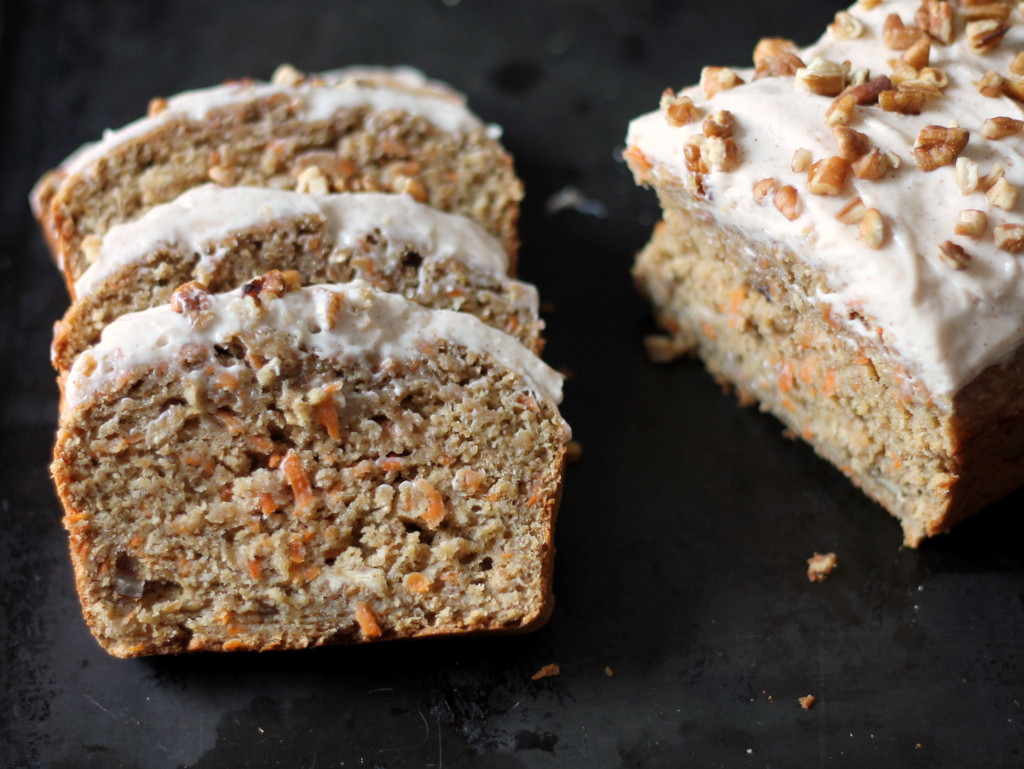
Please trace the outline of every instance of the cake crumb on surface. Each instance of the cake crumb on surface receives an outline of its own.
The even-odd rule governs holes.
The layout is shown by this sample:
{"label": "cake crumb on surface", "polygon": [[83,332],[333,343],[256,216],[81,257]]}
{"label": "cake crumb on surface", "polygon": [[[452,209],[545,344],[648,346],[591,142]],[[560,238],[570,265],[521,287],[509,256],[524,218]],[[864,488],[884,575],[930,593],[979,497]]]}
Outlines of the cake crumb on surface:
{"label": "cake crumb on surface", "polygon": [[549,677],[557,676],[560,672],[560,668],[558,664],[551,663],[543,666],[535,673],[530,678],[534,681]]}
{"label": "cake crumb on surface", "polygon": [[809,580],[813,582],[820,582],[825,580],[837,566],[838,560],[836,554],[833,552],[822,554],[815,552],[813,556],[807,560],[808,566],[807,575]]}
{"label": "cake crumb on surface", "polygon": [[614,675],[614,672],[610,666],[606,666],[604,669],[606,676],[611,677]]}
{"label": "cake crumb on surface", "polygon": [[798,700],[802,709],[807,710],[811,709],[815,705],[816,699],[814,695],[809,694],[798,698]]}

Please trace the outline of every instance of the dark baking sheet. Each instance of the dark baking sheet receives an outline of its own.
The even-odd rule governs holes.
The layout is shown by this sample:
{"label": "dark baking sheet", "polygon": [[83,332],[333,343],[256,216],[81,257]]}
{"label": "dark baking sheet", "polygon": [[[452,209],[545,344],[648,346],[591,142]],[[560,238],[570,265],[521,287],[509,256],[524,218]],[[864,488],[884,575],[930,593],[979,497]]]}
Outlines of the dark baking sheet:
{"label": "dark baking sheet", "polygon": [[[1024,761],[1024,562],[1014,521],[1024,497],[1020,492],[918,551],[902,549],[898,524],[804,446],[783,438],[778,422],[736,404],[692,361],[656,367],[642,353],[649,318],[628,277],[632,253],[642,245],[658,212],[652,193],[637,189],[617,157],[629,118],[654,107],[662,89],[696,80],[701,63],[745,63],[759,35],[784,34],[808,44],[836,10],[830,3],[727,0],[689,2],[593,0],[312,2],[8,1],[0,5],[0,294],[3,432],[0,478],[0,767],[595,767],[1020,766]],[[65,308],[64,293],[29,214],[25,196],[36,177],[82,143],[143,113],[149,98],[244,75],[267,77],[281,60],[311,71],[354,63],[407,63],[466,90],[477,112],[502,126],[528,190],[522,221],[522,272],[550,303],[548,361],[572,372],[563,409],[584,449],[581,461],[569,469],[557,537],[556,610],[548,627],[531,636],[268,653],[119,661],[100,652],[80,620],[56,501],[46,471],[56,414],[56,391],[47,359],[50,326]],[[807,582],[805,559],[832,549],[841,565],[826,583]],[[573,186],[593,205],[550,211],[553,195]],[[549,662],[560,665],[561,675],[534,682],[530,675]],[[814,709],[801,710],[797,697],[815,695]]]}

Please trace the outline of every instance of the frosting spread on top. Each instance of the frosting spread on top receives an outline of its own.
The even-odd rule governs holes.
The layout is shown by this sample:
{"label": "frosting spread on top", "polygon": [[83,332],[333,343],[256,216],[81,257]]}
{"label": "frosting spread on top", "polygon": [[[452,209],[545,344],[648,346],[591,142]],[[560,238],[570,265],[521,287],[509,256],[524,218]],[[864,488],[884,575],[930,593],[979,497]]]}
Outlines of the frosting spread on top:
{"label": "frosting spread on top", "polygon": [[[508,260],[503,246],[474,221],[462,216],[441,212],[404,195],[380,193],[347,193],[320,195],[251,187],[223,187],[210,183],[188,190],[172,202],[156,206],[139,219],[112,227],[103,238],[95,260],[74,285],[76,297],[81,298],[95,291],[107,278],[162,246],[173,247],[201,255],[194,277],[205,283],[229,250],[229,246],[213,247],[241,231],[269,222],[313,216],[326,220],[325,233],[337,251],[356,249],[363,238],[378,233],[388,241],[384,261],[398,261],[410,247],[418,251],[425,261],[453,258],[475,270],[501,279],[507,274]],[[536,292],[523,292],[534,297]]]}
{"label": "frosting spread on top", "polygon": [[[378,112],[397,110],[422,117],[445,132],[465,133],[483,125],[479,118],[469,111],[460,95],[423,77],[415,69],[401,68],[353,67],[330,71],[322,76],[300,78],[293,85],[284,82],[232,81],[215,87],[184,92],[168,99],[158,113],[137,120],[117,130],[108,130],[101,141],[85,145],[66,159],[60,167],[68,174],[83,172],[92,163],[118,145],[146,134],[166,123],[179,119],[202,121],[211,110],[277,96],[289,97],[297,108],[297,117],[310,121],[330,119],[340,109],[366,107]],[[489,131],[493,136],[501,130],[491,125]]]}
{"label": "frosting spread on top", "polygon": [[[794,76],[756,77],[752,69],[735,71],[746,82],[706,98],[697,85],[683,90],[697,108],[700,117],[684,125],[670,125],[664,108],[633,120],[626,143],[650,168],[650,180],[657,186],[659,177],[687,179],[686,139],[701,134],[704,118],[725,109],[735,117],[736,164],[713,165],[701,178],[707,210],[717,222],[756,239],[774,240],[828,274],[829,290],[822,298],[836,310],[833,316],[845,320],[853,309],[883,331],[887,343],[904,358],[909,373],[938,395],[952,395],[988,366],[1005,359],[1024,341],[1024,256],[997,247],[994,236],[997,225],[1023,225],[1022,201],[1005,208],[991,202],[982,189],[964,194],[957,182],[954,162],[926,173],[915,163],[914,148],[921,128],[958,125],[971,133],[960,157],[975,162],[982,177],[999,164],[1012,188],[1024,186],[1024,134],[988,139],[979,132],[987,118],[1024,119],[1023,104],[1005,95],[984,96],[977,85],[989,70],[1012,79],[1011,61],[1024,47],[1024,25],[1017,18],[995,49],[982,53],[972,50],[963,17],[954,18],[954,40],[946,46],[932,38],[928,66],[944,72],[950,82],[939,95],[927,97],[919,115],[885,111],[876,104],[856,106],[848,126],[866,135],[874,148],[899,156],[901,166],[872,181],[849,174],[838,195],[811,194],[806,170],[793,171],[794,152],[807,149],[814,161],[838,155],[837,140],[824,117],[834,98],[798,89]],[[869,78],[893,74],[901,52],[883,44],[885,20],[894,13],[909,27],[922,2],[857,2],[848,12],[864,29],[848,40],[830,30],[816,44],[795,52],[806,66],[818,59],[869,69]],[[857,224],[843,224],[835,215],[856,197],[881,214],[885,234],[879,249],[862,243]],[[768,177],[796,189],[800,214],[790,221],[775,207],[771,193],[761,205],[754,202],[753,185]],[[955,233],[959,213],[969,208],[987,214],[987,228],[978,238]],[[970,258],[964,269],[955,269],[939,255],[946,240],[962,248]],[[864,334],[869,331],[853,319],[849,327]]]}
{"label": "frosting spread on top", "polygon": [[283,336],[293,348],[307,350],[311,355],[341,363],[358,362],[371,352],[381,359],[412,360],[423,357],[429,347],[443,341],[489,356],[521,377],[527,390],[556,404],[561,401],[563,377],[511,337],[468,314],[452,311],[427,309],[397,295],[382,292],[359,280],[348,284],[308,286],[283,293],[280,298],[268,293],[259,294],[259,301],[239,290],[221,294],[202,293],[196,299],[198,313],[175,311],[170,304],[123,316],[107,326],[98,345],[78,357],[67,377],[63,394],[65,407],[70,411],[129,379],[132,371],[164,364],[174,366],[183,347],[197,345],[210,349],[238,337],[269,333]]}

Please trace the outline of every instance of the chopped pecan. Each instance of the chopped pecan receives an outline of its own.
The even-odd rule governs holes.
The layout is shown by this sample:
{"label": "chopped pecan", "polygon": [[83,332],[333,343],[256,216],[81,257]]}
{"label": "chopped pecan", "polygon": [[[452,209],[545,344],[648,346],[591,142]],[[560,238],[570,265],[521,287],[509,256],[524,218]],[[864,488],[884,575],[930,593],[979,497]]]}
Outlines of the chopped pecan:
{"label": "chopped pecan", "polygon": [[1003,2],[987,2],[983,3],[962,3],[960,11],[964,19],[968,21],[990,19],[1001,21],[1005,21],[1009,18],[1011,7],[1007,4]]}
{"label": "chopped pecan", "polygon": [[849,161],[837,156],[833,156],[816,161],[810,168],[807,183],[808,191],[813,194],[831,196],[840,194],[851,168]]}
{"label": "chopped pecan", "polygon": [[998,248],[1013,254],[1017,254],[1024,250],[1024,225],[1018,224],[1000,224],[995,228],[994,237],[995,243]]}
{"label": "chopped pecan", "polygon": [[1011,26],[994,19],[985,19],[977,21],[971,21],[966,24],[965,30],[968,46],[974,53],[982,54],[994,50],[1002,41]]}
{"label": "chopped pecan", "polygon": [[783,54],[794,54],[798,53],[799,49],[795,42],[789,39],[774,37],[766,37],[759,40],[755,47],[753,54],[753,60],[756,68],[759,68],[765,61]]}
{"label": "chopped pecan", "polygon": [[769,196],[774,196],[780,186],[779,180],[769,177],[760,180],[754,184],[752,192],[755,203],[761,206]]}
{"label": "chopped pecan", "polygon": [[981,80],[976,83],[981,94],[985,96],[994,98],[1000,96],[1003,92],[1004,78],[997,72],[990,70],[983,75]]}
{"label": "chopped pecan", "polygon": [[880,92],[893,89],[893,84],[888,76],[883,75],[870,79],[863,83],[857,85],[853,85],[844,90],[837,98],[842,98],[845,96],[849,96],[853,97],[855,104],[860,105],[872,104],[878,101]]}
{"label": "chopped pecan", "polygon": [[1016,204],[1019,197],[1019,189],[1007,181],[1005,177],[1001,177],[994,183],[990,186],[986,192],[986,197],[990,204],[1004,210],[1012,210]]}
{"label": "chopped pecan", "polygon": [[828,25],[828,31],[835,39],[844,40],[854,39],[860,37],[864,31],[864,26],[862,22],[847,11],[840,11],[836,13],[833,23]]}
{"label": "chopped pecan", "polygon": [[806,66],[802,59],[795,54],[783,52],[762,61],[755,69],[755,78],[787,76],[793,76],[802,68]]}
{"label": "chopped pecan", "polygon": [[797,71],[794,76],[794,85],[797,89],[809,91],[815,94],[829,96],[837,96],[845,89],[847,71],[842,64],[816,57],[808,66]]}
{"label": "chopped pecan", "polygon": [[729,110],[719,110],[706,118],[702,124],[702,132],[705,137],[718,137],[725,138],[733,136],[735,128],[735,117]]}
{"label": "chopped pecan", "polygon": [[739,166],[740,156],[738,146],[732,137],[719,137],[713,136],[708,138],[701,149],[701,156],[706,165],[713,170],[726,172],[734,170]]}
{"label": "chopped pecan", "polygon": [[169,107],[167,99],[160,97],[155,97],[148,103],[147,114],[148,117],[154,117],[165,111]]}
{"label": "chopped pecan", "polygon": [[983,235],[987,227],[987,216],[984,211],[971,209],[967,209],[959,212],[955,230],[955,234],[977,238]]}
{"label": "chopped pecan", "polygon": [[778,189],[773,198],[774,205],[781,214],[791,221],[797,219],[800,215],[800,208],[801,210],[799,195],[796,189],[789,184]]}
{"label": "chopped pecan", "polygon": [[921,69],[929,64],[931,44],[931,39],[927,36],[922,36],[902,53],[900,59],[907,64],[917,70]]}
{"label": "chopped pecan", "polygon": [[884,22],[882,34],[883,44],[891,50],[905,50],[909,47],[924,34],[922,30],[915,26],[905,26],[898,13],[890,13]]}
{"label": "chopped pecan", "polygon": [[791,170],[797,173],[804,173],[809,170],[813,162],[813,157],[811,152],[805,148],[798,148],[794,152],[791,164]]}
{"label": "chopped pecan", "polygon": [[895,167],[890,154],[882,153],[878,148],[852,162],[852,171],[858,179],[875,180],[882,178],[890,169]]}
{"label": "chopped pecan", "polygon": [[871,148],[870,139],[863,133],[849,127],[840,125],[833,127],[833,134],[836,141],[840,156],[851,162],[867,154]]}
{"label": "chopped pecan", "polygon": [[976,162],[967,158],[961,157],[956,158],[955,175],[955,180],[958,187],[963,195],[967,195],[976,191],[979,187],[979,168]]}
{"label": "chopped pecan", "polygon": [[660,108],[665,112],[666,120],[670,126],[678,127],[695,121],[699,116],[699,111],[690,97],[683,95],[676,95],[672,89],[667,89],[663,92],[660,102]]}
{"label": "chopped pecan", "polygon": [[1019,51],[1009,65],[1009,71],[1016,75],[1024,75],[1024,51]]}
{"label": "chopped pecan", "polygon": [[970,133],[965,129],[956,127],[950,128],[934,125],[928,125],[921,129],[916,139],[913,154],[919,168],[927,172],[946,165],[952,164],[968,143]]}
{"label": "chopped pecan", "polygon": [[886,235],[886,228],[885,223],[879,211],[874,208],[870,208],[865,213],[860,225],[858,237],[861,242],[868,247],[876,250],[881,248],[884,244]]}
{"label": "chopped pecan", "polygon": [[879,96],[879,105],[883,111],[912,115],[920,114],[926,99],[926,94],[920,91],[912,90],[891,90],[882,92]]}
{"label": "chopped pecan", "polygon": [[999,85],[1000,91],[1003,94],[1018,101],[1024,101],[1024,77],[1012,76],[1002,79]]}
{"label": "chopped pecan", "polygon": [[989,189],[1005,176],[1005,170],[1001,164],[995,162],[989,173],[979,178],[978,184],[978,188],[987,193]]}
{"label": "chopped pecan", "polygon": [[953,18],[953,11],[951,5],[945,0],[925,0],[916,13],[915,20],[917,27],[925,31],[932,37],[945,45],[952,44],[954,35]]}
{"label": "chopped pecan", "polygon": [[198,281],[191,281],[182,285],[172,293],[170,301],[170,309],[174,312],[185,316],[193,328],[202,328],[213,318],[210,309],[212,305],[211,294],[205,285]]}
{"label": "chopped pecan", "polygon": [[856,197],[845,205],[836,213],[835,218],[842,223],[850,225],[857,224],[862,221],[867,212],[867,208],[860,197]]}
{"label": "chopped pecan", "polygon": [[686,140],[683,145],[684,159],[687,170],[693,173],[698,173],[705,174],[709,172],[709,168],[703,158],[702,147],[706,141],[704,135],[693,135]]}
{"label": "chopped pecan", "polygon": [[845,95],[841,94],[834,99],[825,113],[825,122],[827,126],[847,125],[850,122],[857,104],[855,97],[848,94]]}
{"label": "chopped pecan", "polygon": [[957,270],[963,270],[968,266],[971,260],[971,256],[959,245],[951,241],[947,240],[940,244],[938,248],[938,255],[941,262],[952,269]]}
{"label": "chopped pecan", "polygon": [[734,70],[724,67],[705,66],[702,70],[700,80],[700,85],[702,92],[706,99],[710,99],[719,92],[730,89],[744,82]]}
{"label": "chopped pecan", "polygon": [[986,138],[994,140],[1021,133],[1024,128],[1024,121],[1004,116],[997,117],[986,119],[982,125],[979,132]]}

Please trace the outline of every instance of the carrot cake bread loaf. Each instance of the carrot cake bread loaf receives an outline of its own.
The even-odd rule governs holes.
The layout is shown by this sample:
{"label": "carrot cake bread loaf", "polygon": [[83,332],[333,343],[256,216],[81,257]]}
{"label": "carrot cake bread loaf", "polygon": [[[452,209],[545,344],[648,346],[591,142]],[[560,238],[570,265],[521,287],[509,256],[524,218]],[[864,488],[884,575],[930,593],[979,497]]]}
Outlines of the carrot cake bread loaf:
{"label": "carrot cake bread loaf", "polygon": [[517,221],[522,189],[511,160],[499,141],[500,129],[484,124],[466,108],[462,96],[409,70],[348,69],[307,78],[290,67],[281,67],[270,84],[246,80],[151,101],[149,115],[79,150],[39,181],[32,195],[33,207],[70,290],[88,266],[89,239],[102,236],[113,225],[136,218],[154,205],[170,201],[189,188],[211,180],[226,187],[241,184],[324,193],[331,191],[402,191],[436,208],[473,217],[504,243],[514,263],[517,246]]}
{"label": "carrot cake bread loaf", "polygon": [[1024,180],[1024,26],[1016,3],[862,1],[837,15],[822,40],[802,51],[787,39],[764,38],[754,50],[754,68],[705,67],[698,86],[663,94],[660,109],[631,122],[625,155],[637,181],[657,190],[665,219],[635,264],[634,274],[667,334],[651,348],[663,356],[693,351],[745,401],[759,402],[901,520],[907,545],[941,532],[1024,482],[1024,217],[1017,197]]}
{"label": "carrot cake bread loaf", "polygon": [[99,344],[78,357],[68,377],[52,471],[66,515],[77,585],[87,622],[103,647],[118,657],[197,650],[270,649],[472,632],[526,630],[544,622],[551,605],[552,532],[569,429],[558,413],[562,379],[513,338],[464,313],[428,309],[362,282],[295,288],[296,275],[274,271],[229,294],[214,295],[191,283],[176,291],[170,304],[122,317],[107,327]]}
{"label": "carrot cake bread loaf", "polygon": [[76,355],[97,341],[103,327],[120,315],[168,302],[174,288],[196,279],[212,293],[227,291],[271,269],[297,270],[303,283],[340,283],[361,277],[381,289],[398,293],[427,306],[468,311],[515,336],[538,353],[541,345],[536,288],[507,277],[508,259],[503,246],[474,221],[458,215],[439,212],[404,195],[373,193],[308,194],[254,187],[226,187],[208,184],[191,189],[172,202],[158,205],[137,220],[112,227],[89,255],[90,266],[75,283],[76,300],[56,327],[53,354],[58,371],[67,371]]}

